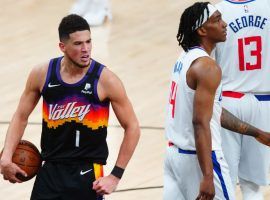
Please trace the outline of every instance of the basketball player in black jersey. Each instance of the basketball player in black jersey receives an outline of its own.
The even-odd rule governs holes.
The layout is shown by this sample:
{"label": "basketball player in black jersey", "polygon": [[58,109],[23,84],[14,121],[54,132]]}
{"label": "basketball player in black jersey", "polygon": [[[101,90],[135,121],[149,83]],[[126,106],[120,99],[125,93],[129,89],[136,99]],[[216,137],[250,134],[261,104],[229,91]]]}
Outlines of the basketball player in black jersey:
{"label": "basketball player in black jersey", "polygon": [[[62,19],[58,29],[60,40],[59,47],[65,56],[51,59],[49,63],[38,66],[31,71],[17,109],[10,124],[7,134],[2,158],[0,163],[1,171],[5,179],[13,183],[22,182],[14,175],[18,173],[27,176],[25,172],[12,162],[12,155],[19,141],[23,135],[30,114],[38,102],[41,96],[43,97],[43,119],[41,141],[41,149],[42,159],[45,161],[36,178],[31,197],[32,200],[50,199],[54,200],[58,199],[71,200],[77,199],[84,200],[92,200],[103,199],[103,194],[109,194],[114,191],[136,147],[140,133],[138,122],[130,102],[126,94],[123,84],[115,74],[101,64],[90,57],[92,48],[90,28],[86,20],[77,15],[68,15]],[[106,140],[110,103],[125,133],[116,163],[111,173],[107,176],[103,176],[103,165],[107,164],[108,150]]]}

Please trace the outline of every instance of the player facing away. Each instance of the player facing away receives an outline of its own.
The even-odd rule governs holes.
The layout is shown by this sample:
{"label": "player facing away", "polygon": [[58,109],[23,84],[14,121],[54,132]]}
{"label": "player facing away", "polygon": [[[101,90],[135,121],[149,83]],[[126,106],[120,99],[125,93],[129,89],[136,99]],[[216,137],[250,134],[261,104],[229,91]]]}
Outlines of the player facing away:
{"label": "player facing away", "polygon": [[[79,16],[73,14],[63,18],[58,28],[60,41],[58,46],[65,56],[51,59],[49,63],[38,66],[31,71],[17,109],[10,124],[6,137],[4,150],[0,165],[4,179],[14,183],[21,181],[16,178],[16,172],[26,175],[11,159],[13,153],[24,132],[28,118],[42,95],[43,99],[43,119],[41,141],[41,150],[42,158],[45,162],[37,175],[30,200],[39,200],[44,199],[57,200],[61,199],[70,200],[78,199],[83,200],[98,200],[103,199],[103,195],[109,194],[115,190],[134,151],[138,141],[140,133],[138,122],[123,85],[117,76],[106,67],[91,58],[92,45],[90,28],[86,20]],[[124,131],[124,136],[115,166],[110,175],[103,176],[103,167],[108,156],[108,149],[106,141],[110,103]]]}
{"label": "player facing away", "polygon": [[[224,20],[228,25],[228,33],[226,42],[218,44],[215,53],[216,59],[222,70],[223,99],[222,103],[225,108],[239,118],[261,129],[270,131],[269,123],[270,119],[270,68],[269,64],[270,54],[270,11],[270,1],[266,0],[228,0],[220,2],[216,5],[218,9],[222,14]],[[265,146],[256,142],[253,138],[237,134],[228,130],[222,129],[222,142],[224,154],[229,166],[234,188],[236,187],[238,177],[244,200],[262,200],[263,196],[260,190],[260,185],[269,185],[270,149]]]}
{"label": "player facing away", "polygon": [[220,12],[208,2],[199,2],[194,4],[185,10],[181,17],[177,36],[177,40],[184,50],[177,61],[173,69],[172,74],[170,90],[170,97],[168,101],[165,131],[169,144],[167,148],[164,167],[164,200],[203,200],[218,199],[231,200],[235,199],[230,176],[228,166],[222,152],[220,130],[222,126],[240,133],[255,137],[257,140],[269,146],[270,144],[270,138],[268,134],[238,119],[221,107],[221,69],[217,64],[209,55],[218,42],[225,41],[226,37],[226,28],[227,24],[223,21]]}

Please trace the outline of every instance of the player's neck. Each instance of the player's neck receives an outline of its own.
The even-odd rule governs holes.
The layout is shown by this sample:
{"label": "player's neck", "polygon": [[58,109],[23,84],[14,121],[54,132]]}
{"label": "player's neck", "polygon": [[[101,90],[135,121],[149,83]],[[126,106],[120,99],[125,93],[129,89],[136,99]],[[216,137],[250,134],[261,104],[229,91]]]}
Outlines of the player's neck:
{"label": "player's neck", "polygon": [[216,43],[211,42],[207,40],[203,40],[200,45],[210,56],[211,54],[211,53],[215,47],[216,45]]}
{"label": "player's neck", "polygon": [[72,62],[67,62],[69,61],[65,60],[65,56],[61,61],[60,71],[60,75],[63,81],[69,84],[73,84],[78,82],[79,81],[84,77],[88,70],[91,63],[91,60],[90,63],[87,67],[80,67],[74,63]]}
{"label": "player's neck", "polygon": [[65,57],[61,60],[61,71],[69,74],[85,74],[88,70],[91,64],[92,60],[93,59],[91,59],[89,64],[87,66],[83,67],[78,66],[77,64],[73,62],[69,59]]}

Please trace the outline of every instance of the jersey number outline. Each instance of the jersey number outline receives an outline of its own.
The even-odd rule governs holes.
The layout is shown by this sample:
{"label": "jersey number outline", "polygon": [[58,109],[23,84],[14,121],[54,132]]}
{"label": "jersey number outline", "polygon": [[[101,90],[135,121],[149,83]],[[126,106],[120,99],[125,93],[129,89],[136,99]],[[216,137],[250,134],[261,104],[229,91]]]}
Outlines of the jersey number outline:
{"label": "jersey number outline", "polygon": [[174,81],[172,81],[171,85],[171,89],[169,102],[172,106],[172,113],[171,111],[172,115],[172,117],[173,119],[175,114],[175,110],[176,94],[177,90],[178,86],[177,88],[177,83]]}
{"label": "jersey number outline", "polygon": [[[239,65],[239,69],[240,71],[251,70],[261,69],[262,63],[262,53],[261,55],[262,47],[262,43],[261,36],[254,36],[250,37],[242,38],[238,39],[238,47]],[[256,47],[256,49],[250,51],[250,56],[255,57],[256,57],[256,63],[254,64],[249,63],[251,62],[246,62],[245,59],[244,46],[248,46],[252,44],[250,43],[255,43]]]}

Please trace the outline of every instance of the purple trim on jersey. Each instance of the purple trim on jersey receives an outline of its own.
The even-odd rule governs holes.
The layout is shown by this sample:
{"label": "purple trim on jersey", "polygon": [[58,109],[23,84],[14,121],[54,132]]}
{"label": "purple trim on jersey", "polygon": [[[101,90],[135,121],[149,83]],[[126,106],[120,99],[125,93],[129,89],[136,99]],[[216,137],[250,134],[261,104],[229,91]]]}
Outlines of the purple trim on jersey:
{"label": "purple trim on jersey", "polygon": [[104,68],[103,64],[102,66],[101,64],[100,67],[97,73],[97,76],[98,80],[97,78],[94,82],[94,95],[96,99],[100,101],[99,97],[98,96],[97,87],[99,78],[102,71]]}
{"label": "purple trim on jersey", "polygon": [[244,4],[249,3],[254,1],[256,0],[248,0],[244,1],[246,0],[241,1],[233,0],[224,0],[230,3],[237,4]]}
{"label": "purple trim on jersey", "polygon": [[104,67],[105,66],[101,65],[97,73],[97,76],[100,77],[100,75]]}
{"label": "purple trim on jersey", "polygon": [[217,174],[221,184],[223,192],[223,194],[226,200],[229,200],[229,197],[225,182],[223,177],[220,165],[217,160],[215,152],[212,152],[212,156],[213,168],[216,173]]}
{"label": "purple trim on jersey", "polygon": [[42,89],[41,94],[43,94],[46,88],[47,88],[51,73],[53,60],[52,58],[49,63],[48,71],[46,76],[46,80]]}
{"label": "purple trim on jersey", "polygon": [[[69,84],[63,81],[60,74],[60,64],[63,57],[60,57],[57,62],[56,71],[56,75],[58,80],[62,85],[70,87],[77,86],[79,85],[86,80],[88,76],[86,75],[80,80],[78,82],[71,84]],[[91,73],[95,64],[95,62],[92,58],[92,61],[87,73]]]}
{"label": "purple trim on jersey", "polygon": [[88,70],[88,73],[92,73],[93,70],[96,62],[95,60],[91,59],[92,60],[90,66]]}
{"label": "purple trim on jersey", "polygon": [[97,199],[95,200],[105,200],[105,197],[103,196],[97,196]]}

